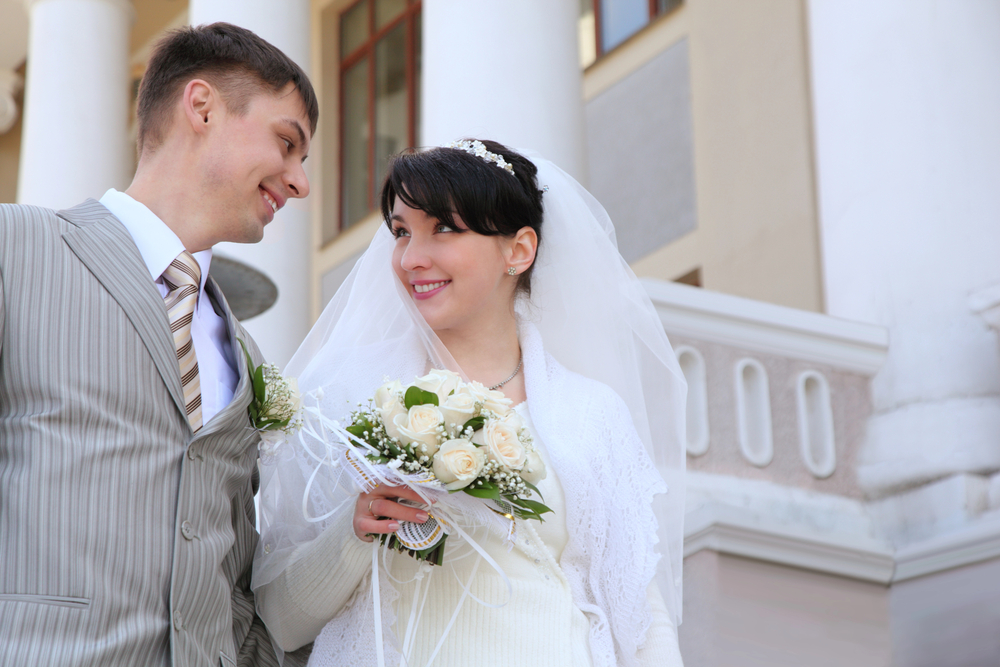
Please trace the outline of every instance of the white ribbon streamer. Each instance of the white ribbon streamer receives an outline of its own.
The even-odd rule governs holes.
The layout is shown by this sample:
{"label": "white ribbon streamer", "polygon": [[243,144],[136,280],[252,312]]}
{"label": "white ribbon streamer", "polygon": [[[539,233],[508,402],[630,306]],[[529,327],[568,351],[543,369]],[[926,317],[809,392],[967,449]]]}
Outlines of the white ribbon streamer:
{"label": "white ribbon streamer", "polygon": [[[448,535],[455,535],[469,545],[478,556],[465,583],[460,582],[463,592],[445,629],[426,664],[429,667],[437,657],[465,602],[469,598],[488,608],[499,608],[508,604],[513,594],[512,584],[502,569],[483,547],[460,526],[462,522],[487,528],[504,539],[509,550],[516,538],[514,522],[510,515],[501,513],[488,502],[463,493],[450,493],[428,473],[410,474],[384,463],[373,463],[364,453],[380,454],[372,446],[345,430],[338,421],[326,417],[318,407],[303,407],[303,422],[297,436],[302,449],[315,464],[303,491],[302,510],[304,518],[311,523],[324,521],[341,509],[344,502],[320,516],[311,517],[308,508],[312,488],[322,468],[341,466],[361,492],[370,492],[379,485],[404,486],[414,490],[432,512],[442,529],[429,548]],[[417,581],[410,613],[401,645],[400,667],[407,665],[429,592],[433,566],[424,561],[413,578]],[[388,545],[381,545],[377,539],[373,544],[371,580],[377,661],[378,667],[385,667],[385,657],[379,576],[379,552],[383,553],[384,570],[389,578],[401,584],[407,583],[394,578],[389,570]],[[480,599],[471,592],[472,582],[483,560],[499,574],[507,590],[507,599],[497,605]],[[315,452],[310,446],[309,440],[324,444],[326,452]]]}

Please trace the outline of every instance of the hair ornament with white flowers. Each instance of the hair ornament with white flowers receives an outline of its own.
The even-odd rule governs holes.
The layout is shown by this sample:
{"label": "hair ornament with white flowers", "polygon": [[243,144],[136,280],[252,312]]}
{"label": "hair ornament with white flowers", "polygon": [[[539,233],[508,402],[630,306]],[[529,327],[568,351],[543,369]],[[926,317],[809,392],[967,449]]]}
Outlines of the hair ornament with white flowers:
{"label": "hair ornament with white flowers", "polygon": [[444,148],[449,148],[461,150],[481,158],[485,161],[493,163],[513,176],[514,172],[512,165],[506,161],[502,155],[489,151],[481,141],[477,140],[462,140],[447,144]]}

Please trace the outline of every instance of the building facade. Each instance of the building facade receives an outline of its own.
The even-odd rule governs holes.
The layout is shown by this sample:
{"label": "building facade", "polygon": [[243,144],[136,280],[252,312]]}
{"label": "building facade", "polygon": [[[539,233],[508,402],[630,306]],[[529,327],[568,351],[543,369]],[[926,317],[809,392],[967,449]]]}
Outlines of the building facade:
{"label": "building facade", "polygon": [[225,290],[253,316],[246,325],[272,360],[284,364],[381,224],[374,203],[386,157],[400,150],[476,135],[539,151],[579,178],[609,209],[622,253],[646,286],[688,376],[688,500],[681,646],[688,666],[812,665],[993,665],[1000,657],[1000,393],[1000,122],[1000,4],[989,0],[138,0],[0,0],[0,200],[63,207],[127,185],[134,167],[134,96],[153,43],[171,27],[224,20],[246,26],[281,47],[310,73],[321,100],[321,119],[309,162],[312,196],[281,211],[260,245],[219,247]]}

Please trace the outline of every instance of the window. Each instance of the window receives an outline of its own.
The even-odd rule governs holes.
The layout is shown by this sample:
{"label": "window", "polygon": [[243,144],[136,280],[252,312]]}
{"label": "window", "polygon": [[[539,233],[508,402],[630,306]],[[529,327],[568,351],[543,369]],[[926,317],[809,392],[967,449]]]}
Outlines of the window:
{"label": "window", "polygon": [[581,63],[585,67],[602,55],[615,48],[658,16],[665,14],[682,4],[682,0],[581,0],[580,13],[581,55]]}
{"label": "window", "polygon": [[337,223],[325,225],[323,241],[329,241],[339,232],[366,217],[376,206],[376,200],[388,157],[404,149],[418,144],[421,34],[420,0],[359,0],[341,13],[339,18],[340,48],[340,208]]}

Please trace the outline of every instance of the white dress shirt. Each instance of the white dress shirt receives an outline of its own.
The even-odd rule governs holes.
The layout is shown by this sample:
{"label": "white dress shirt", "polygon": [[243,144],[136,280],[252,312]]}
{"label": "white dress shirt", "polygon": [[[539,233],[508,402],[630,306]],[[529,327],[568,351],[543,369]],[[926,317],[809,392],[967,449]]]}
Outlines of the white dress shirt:
{"label": "white dress shirt", "polygon": [[[227,322],[215,312],[210,299],[205,296],[205,286],[210,268],[212,253],[211,249],[192,253],[201,270],[201,283],[191,328],[192,339],[198,363],[202,403],[203,424],[207,423],[231,402],[238,382],[234,343],[229,341]],[[124,193],[110,188],[99,201],[122,222],[134,241],[161,296],[166,297],[168,290],[161,276],[170,263],[186,248],[170,228],[144,205]]]}

